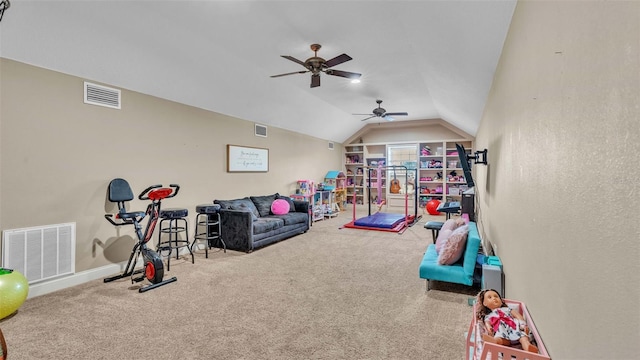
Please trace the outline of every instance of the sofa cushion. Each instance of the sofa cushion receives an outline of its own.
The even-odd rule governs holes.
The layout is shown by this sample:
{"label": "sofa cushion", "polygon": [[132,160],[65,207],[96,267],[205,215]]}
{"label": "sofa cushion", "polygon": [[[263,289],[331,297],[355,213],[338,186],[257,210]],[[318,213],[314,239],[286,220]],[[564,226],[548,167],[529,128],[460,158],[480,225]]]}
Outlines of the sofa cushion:
{"label": "sofa cushion", "polygon": [[241,199],[225,200],[214,200],[214,203],[220,205],[222,209],[236,210],[245,211],[250,211],[253,215],[252,217],[254,220],[261,216],[258,210],[254,204],[249,197],[246,197]]}
{"label": "sofa cushion", "polygon": [[438,255],[438,263],[442,265],[450,265],[456,263],[462,256],[466,248],[467,237],[469,230],[468,224],[458,228],[449,236],[447,240],[443,245]]}
{"label": "sofa cushion", "polygon": [[253,234],[259,234],[271,231],[280,228],[284,226],[284,220],[280,218],[276,217],[262,217],[253,223]]}
{"label": "sofa cushion", "polygon": [[282,215],[271,215],[266,218],[275,218],[283,220],[285,226],[304,223],[308,221],[309,215],[308,213],[303,213],[297,212],[291,213],[292,212]]}
{"label": "sofa cushion", "polygon": [[278,194],[277,193],[272,195],[258,196],[250,196],[251,200],[257,209],[258,213],[259,213],[259,217],[267,216],[271,214],[271,205],[276,198]]}
{"label": "sofa cushion", "polygon": [[277,195],[277,199],[282,199],[286,200],[289,204],[289,212],[296,212],[294,201],[290,197],[279,195]]}
{"label": "sofa cushion", "polygon": [[251,209],[246,203],[241,203],[237,204],[229,205],[229,209],[232,210],[241,211],[250,213],[252,217],[252,221],[256,221],[259,219],[258,218],[254,212],[255,209]]}

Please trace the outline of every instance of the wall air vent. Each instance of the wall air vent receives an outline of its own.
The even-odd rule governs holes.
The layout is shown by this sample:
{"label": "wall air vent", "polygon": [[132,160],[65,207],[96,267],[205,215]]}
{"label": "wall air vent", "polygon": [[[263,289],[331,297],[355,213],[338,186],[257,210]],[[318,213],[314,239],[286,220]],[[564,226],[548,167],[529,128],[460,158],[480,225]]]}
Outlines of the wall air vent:
{"label": "wall air vent", "polygon": [[255,125],[255,136],[266,137],[267,137],[267,126],[256,124]]}
{"label": "wall air vent", "polygon": [[332,142],[328,142],[328,149],[330,150],[334,150],[334,143]]}
{"label": "wall air vent", "polygon": [[3,267],[14,269],[22,273],[28,280],[30,284],[47,280],[66,275],[75,274],[76,223],[68,223],[9,230],[2,230],[2,247]]}
{"label": "wall air vent", "polygon": [[116,109],[121,109],[121,92],[120,90],[86,82],[84,82],[84,103],[89,104],[113,108]]}

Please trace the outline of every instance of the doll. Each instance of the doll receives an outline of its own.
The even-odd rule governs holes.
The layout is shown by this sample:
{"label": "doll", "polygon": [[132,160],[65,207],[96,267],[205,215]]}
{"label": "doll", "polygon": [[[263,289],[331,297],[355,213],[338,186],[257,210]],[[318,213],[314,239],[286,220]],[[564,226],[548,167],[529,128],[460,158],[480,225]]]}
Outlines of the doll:
{"label": "doll", "polygon": [[512,311],[503,300],[497,291],[490,289],[485,289],[478,294],[477,301],[477,308],[476,319],[483,322],[486,332],[482,337],[484,341],[496,343],[501,345],[510,346],[514,343],[520,342],[523,350],[538,353],[538,348],[529,341],[529,330],[523,316],[516,311]]}

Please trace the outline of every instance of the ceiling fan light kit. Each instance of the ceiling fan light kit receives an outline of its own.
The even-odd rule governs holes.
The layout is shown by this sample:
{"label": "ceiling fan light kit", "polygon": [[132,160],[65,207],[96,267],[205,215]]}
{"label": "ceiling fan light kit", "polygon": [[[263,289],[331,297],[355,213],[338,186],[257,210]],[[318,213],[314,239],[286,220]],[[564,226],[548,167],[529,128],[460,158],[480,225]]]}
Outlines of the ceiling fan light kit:
{"label": "ceiling fan light kit", "polygon": [[332,67],[343,63],[352,60],[350,56],[346,54],[339,55],[329,60],[326,60],[317,56],[317,52],[321,48],[321,44],[313,44],[309,47],[314,51],[314,56],[309,58],[304,62],[288,55],[280,55],[284,58],[299,64],[307,69],[305,70],[292,72],[271,76],[272,78],[296,74],[301,74],[311,72],[311,82],[310,87],[312,88],[320,86],[320,73],[324,72],[325,74],[347,78],[354,80],[360,78],[362,74],[332,69]]}
{"label": "ceiling fan light kit", "polygon": [[361,121],[365,121],[375,117],[382,118],[388,121],[393,121],[395,116],[406,116],[409,114],[406,112],[388,112],[383,108],[381,106],[382,100],[376,100],[378,107],[373,109],[372,114],[352,114],[355,115],[360,115],[369,116]]}

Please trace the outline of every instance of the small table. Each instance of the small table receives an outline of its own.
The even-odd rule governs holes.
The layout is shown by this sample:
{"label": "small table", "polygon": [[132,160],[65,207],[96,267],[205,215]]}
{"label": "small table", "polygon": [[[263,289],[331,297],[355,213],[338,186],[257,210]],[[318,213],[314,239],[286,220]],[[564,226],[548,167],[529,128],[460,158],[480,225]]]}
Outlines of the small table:
{"label": "small table", "polygon": [[461,207],[460,202],[445,202],[440,204],[436,210],[437,211],[446,213],[446,220],[450,219],[452,213],[458,213],[461,209]]}

